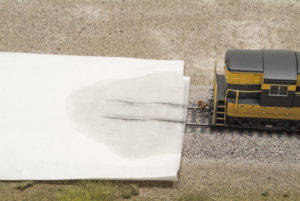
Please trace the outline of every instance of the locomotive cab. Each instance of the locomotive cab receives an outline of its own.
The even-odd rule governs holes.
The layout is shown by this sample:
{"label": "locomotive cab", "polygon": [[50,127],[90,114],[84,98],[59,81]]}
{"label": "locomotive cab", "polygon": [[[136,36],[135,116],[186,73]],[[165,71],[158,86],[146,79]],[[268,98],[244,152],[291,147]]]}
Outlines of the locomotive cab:
{"label": "locomotive cab", "polygon": [[294,107],[294,103],[298,72],[296,55],[294,51],[285,50],[263,50],[262,53],[263,53],[264,77],[262,86],[261,101],[261,106],[280,107]]}

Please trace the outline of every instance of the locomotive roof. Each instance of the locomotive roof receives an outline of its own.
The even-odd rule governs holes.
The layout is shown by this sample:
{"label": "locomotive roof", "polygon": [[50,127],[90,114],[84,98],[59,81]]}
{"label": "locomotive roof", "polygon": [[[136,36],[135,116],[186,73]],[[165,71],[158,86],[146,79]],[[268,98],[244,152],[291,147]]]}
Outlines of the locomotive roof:
{"label": "locomotive roof", "polygon": [[226,51],[225,59],[225,63],[229,71],[244,72],[263,72],[263,59],[261,50],[255,50],[235,49],[230,49]]}
{"label": "locomotive roof", "polygon": [[[300,52],[296,52],[291,50],[273,50],[269,49],[259,50],[249,50],[231,49],[226,52],[225,59],[225,64],[229,71],[238,72],[243,72],[264,73],[264,82],[272,84],[297,84],[297,74],[300,74]],[[298,62],[299,68],[297,65],[297,59],[298,57]]]}
{"label": "locomotive roof", "polygon": [[279,84],[296,84],[297,82],[297,75],[298,73],[296,56],[295,51],[287,50],[262,50],[263,54],[264,62],[264,82],[272,84],[272,83]]}

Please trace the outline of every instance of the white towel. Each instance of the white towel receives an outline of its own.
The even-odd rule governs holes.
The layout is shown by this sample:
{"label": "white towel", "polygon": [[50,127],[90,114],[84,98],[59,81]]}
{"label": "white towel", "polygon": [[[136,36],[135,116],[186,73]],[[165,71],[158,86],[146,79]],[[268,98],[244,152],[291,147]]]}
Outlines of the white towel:
{"label": "white towel", "polygon": [[146,60],[142,59],[78,56],[33,54],[21,53],[0,53],[0,180],[51,180],[74,179],[145,179],[176,180],[180,162],[184,131],[189,87],[189,78],[183,76],[183,61]]}

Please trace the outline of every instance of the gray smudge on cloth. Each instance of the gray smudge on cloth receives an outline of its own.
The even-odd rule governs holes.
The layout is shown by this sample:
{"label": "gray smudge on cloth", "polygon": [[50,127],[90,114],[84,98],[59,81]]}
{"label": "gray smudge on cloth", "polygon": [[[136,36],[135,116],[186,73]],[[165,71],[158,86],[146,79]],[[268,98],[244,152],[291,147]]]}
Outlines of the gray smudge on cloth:
{"label": "gray smudge on cloth", "polygon": [[[184,128],[186,109],[186,101],[184,97],[184,78],[176,73],[166,72],[156,73],[136,78],[112,81],[102,81],[90,86],[74,91],[67,99],[66,105],[71,124],[77,131],[89,137],[96,139],[100,142],[105,144],[119,154],[129,158],[139,158],[161,154],[169,154],[179,150],[181,141],[175,140],[182,137]],[[174,138],[174,141],[170,140],[165,140]]]}

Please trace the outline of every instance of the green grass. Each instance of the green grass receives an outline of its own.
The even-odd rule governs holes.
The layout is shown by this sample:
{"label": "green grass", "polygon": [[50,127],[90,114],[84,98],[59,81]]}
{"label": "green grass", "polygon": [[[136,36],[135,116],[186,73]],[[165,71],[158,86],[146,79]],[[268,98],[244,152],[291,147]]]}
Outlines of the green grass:
{"label": "green grass", "polygon": [[78,185],[73,185],[69,187],[64,189],[56,195],[56,201],[111,201],[123,199],[128,199],[139,194],[139,190],[137,185],[131,184],[126,185],[124,184],[114,184],[110,182],[89,181],[87,182],[82,182],[82,184]]}

